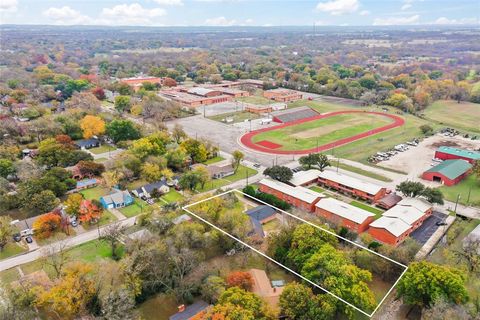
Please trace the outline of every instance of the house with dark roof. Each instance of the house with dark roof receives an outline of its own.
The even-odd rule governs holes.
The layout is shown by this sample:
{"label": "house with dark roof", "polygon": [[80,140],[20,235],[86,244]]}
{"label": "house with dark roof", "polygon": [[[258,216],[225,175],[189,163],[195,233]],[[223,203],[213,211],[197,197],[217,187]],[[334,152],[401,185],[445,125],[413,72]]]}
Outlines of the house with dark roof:
{"label": "house with dark roof", "polygon": [[423,173],[422,178],[426,180],[439,182],[445,185],[450,186],[454,185],[458,183],[462,180],[471,172],[472,166],[467,160],[459,159],[454,160],[445,160],[439,164],[431,168]]}
{"label": "house with dark roof", "polygon": [[204,301],[198,301],[188,306],[182,305],[178,307],[179,312],[169,317],[169,320],[187,320],[191,319],[201,313],[206,311],[211,305]]}
{"label": "house with dark roof", "polygon": [[377,206],[384,209],[389,209],[396,205],[396,204],[402,200],[402,197],[397,194],[394,192],[389,194],[388,194],[379,200],[378,201],[376,204],[376,206]]}
{"label": "house with dark roof", "polygon": [[262,238],[266,237],[263,229],[263,225],[277,218],[277,214],[276,210],[272,207],[267,205],[261,205],[244,212],[249,216],[252,226],[252,230],[251,235],[255,234]]}
{"label": "house with dark roof", "polygon": [[141,198],[144,197],[149,198],[153,197],[151,195],[154,190],[157,190],[162,194],[168,193],[170,189],[165,179],[161,179],[161,180],[151,183],[142,186],[136,189],[130,191],[137,197]]}
{"label": "house with dark roof", "polygon": [[97,138],[88,138],[90,139],[85,139],[77,140],[74,142],[77,147],[81,149],[88,149],[101,146],[100,145],[100,140]]}
{"label": "house with dark roof", "polygon": [[102,205],[105,209],[116,208],[126,207],[127,206],[133,204],[134,200],[133,198],[127,190],[117,190],[114,193],[100,197],[100,201]]}

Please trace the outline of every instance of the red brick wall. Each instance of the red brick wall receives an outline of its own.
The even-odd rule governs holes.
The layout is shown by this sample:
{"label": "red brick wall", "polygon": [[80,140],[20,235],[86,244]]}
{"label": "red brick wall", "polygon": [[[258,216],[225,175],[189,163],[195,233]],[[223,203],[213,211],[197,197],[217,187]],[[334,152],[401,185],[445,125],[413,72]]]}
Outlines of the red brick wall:
{"label": "red brick wall", "polygon": [[315,204],[321,199],[319,198],[315,201],[312,203],[308,203],[304,201],[302,201],[289,195],[282,193],[277,190],[271,188],[262,184],[260,184],[259,190],[262,192],[266,193],[271,194],[295,207],[311,212],[315,211]]}
{"label": "red brick wall", "polygon": [[398,238],[386,230],[382,228],[377,228],[371,227],[368,229],[368,233],[378,241],[384,243],[385,243],[396,246],[400,244],[408,235],[411,231],[412,230],[408,230],[403,234],[398,237]]}
{"label": "red brick wall", "polygon": [[328,211],[320,208],[316,207],[315,213],[320,216],[331,222],[341,226],[345,227],[354,232],[359,233],[363,232],[368,228],[369,224],[373,221],[373,217],[370,217],[365,220],[362,224],[359,224],[355,222],[348,219],[346,219]]}
{"label": "red brick wall", "polygon": [[435,158],[441,159],[444,160],[449,160],[462,159],[467,161],[473,164],[474,162],[474,160],[470,158],[463,157],[458,155],[454,155],[446,153],[444,153],[440,151],[436,151],[435,154]]}
{"label": "red brick wall", "polygon": [[319,183],[335,189],[339,191],[345,192],[350,194],[372,202],[373,203],[377,202],[379,200],[385,196],[386,192],[386,188],[381,188],[381,189],[378,193],[374,195],[370,195],[362,191],[355,189],[348,189],[341,185],[333,181],[320,178],[318,179]]}
{"label": "red brick wall", "polygon": [[434,177],[439,177],[444,185],[449,186],[455,185],[465,178],[469,173],[470,172],[467,172],[452,180],[440,173],[436,172],[424,172],[422,176],[423,179],[430,181],[434,181]]}

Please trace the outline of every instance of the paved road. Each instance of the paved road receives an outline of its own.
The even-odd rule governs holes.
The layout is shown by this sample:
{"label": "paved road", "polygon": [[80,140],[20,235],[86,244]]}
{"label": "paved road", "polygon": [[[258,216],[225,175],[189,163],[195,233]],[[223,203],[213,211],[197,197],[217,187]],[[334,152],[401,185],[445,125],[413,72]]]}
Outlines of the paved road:
{"label": "paved road", "polygon": [[[36,249],[36,250],[28,252],[24,254],[0,261],[0,271],[6,270],[19,265],[31,262],[40,258],[43,256],[43,249]],[[97,239],[99,236],[99,229],[101,233],[107,226],[103,226],[98,229],[94,229],[78,235],[67,240],[67,247],[72,247]],[[133,217],[119,221],[122,225],[127,226],[134,226],[136,217]],[[61,242],[56,242],[49,245],[44,246],[41,248],[48,248],[50,247],[56,250],[58,249]]]}

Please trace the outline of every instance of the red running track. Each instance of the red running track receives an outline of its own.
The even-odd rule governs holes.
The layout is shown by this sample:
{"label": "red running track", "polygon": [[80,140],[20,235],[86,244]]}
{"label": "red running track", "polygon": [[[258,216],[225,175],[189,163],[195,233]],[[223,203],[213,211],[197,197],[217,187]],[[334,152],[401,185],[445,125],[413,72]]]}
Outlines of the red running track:
{"label": "red running track", "polygon": [[[251,149],[265,153],[281,155],[299,155],[319,152],[350,143],[357,140],[389,130],[396,127],[402,126],[405,122],[404,119],[399,116],[385,113],[355,110],[348,110],[344,111],[338,111],[303,119],[271,127],[255,130],[244,135],[240,138],[240,142],[245,146]],[[321,119],[341,114],[347,114],[350,113],[367,113],[387,117],[394,121],[390,124],[349,137],[340,139],[333,142],[309,149],[299,150],[276,150],[267,148],[257,144],[252,141],[252,138],[256,135],[263,132],[275,130],[290,126]]]}

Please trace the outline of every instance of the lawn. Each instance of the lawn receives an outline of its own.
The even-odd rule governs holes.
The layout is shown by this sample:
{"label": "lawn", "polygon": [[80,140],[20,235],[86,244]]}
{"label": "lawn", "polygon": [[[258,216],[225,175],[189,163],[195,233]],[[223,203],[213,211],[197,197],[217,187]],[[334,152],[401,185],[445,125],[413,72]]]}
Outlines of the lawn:
{"label": "lawn", "polygon": [[435,102],[426,108],[424,112],[426,118],[430,119],[444,125],[468,131],[480,133],[479,118],[480,120],[480,104],[478,104],[467,102],[461,102],[460,104],[455,101],[449,100],[441,100]]}
{"label": "lawn", "polygon": [[141,200],[137,199],[134,199],[134,203],[131,205],[121,208],[118,209],[121,213],[127,217],[132,217],[137,215],[143,212],[148,212],[146,211],[152,210],[151,206]]}
{"label": "lawn", "polygon": [[162,199],[169,203],[178,202],[182,201],[184,197],[183,196],[183,195],[178,192],[172,188],[171,188],[169,192],[162,196],[161,199]]}
{"label": "lawn", "polygon": [[242,102],[260,105],[268,105],[276,102],[266,98],[261,95],[251,95],[253,96],[244,97],[240,97],[236,99],[237,101]]}
{"label": "lawn", "polygon": [[107,210],[104,210],[101,216],[100,220],[98,224],[92,224],[86,223],[82,224],[83,228],[87,230],[89,230],[99,227],[97,226],[102,226],[113,222],[114,221],[118,220],[117,219],[114,215]]}
{"label": "lawn", "polygon": [[376,215],[376,218],[378,218],[382,215],[384,211],[380,209],[376,208],[361,202],[357,201],[351,201],[350,204],[351,205],[367,211],[372,213]]}
{"label": "lawn", "polygon": [[278,150],[301,150],[314,148],[341,139],[349,137],[381,127],[391,123],[392,120],[386,117],[369,114],[357,113],[359,114],[341,114],[321,119],[310,121],[295,125],[285,127],[275,130],[263,132],[253,136],[252,140],[254,143],[265,140],[281,145]]}
{"label": "lawn", "polygon": [[213,164],[224,160],[226,159],[220,156],[215,156],[217,157],[214,157],[205,161],[204,164],[206,165]]}
{"label": "lawn", "polygon": [[326,191],[320,187],[316,186],[312,186],[310,187],[309,188],[309,189],[314,191],[316,192],[323,193]]}
{"label": "lawn", "polygon": [[94,200],[99,200],[100,198],[101,197],[110,193],[110,189],[99,186],[95,186],[97,187],[82,190],[80,192],[83,196],[86,199],[91,200],[96,199]]}
{"label": "lawn", "polygon": [[16,243],[10,242],[6,244],[2,251],[0,251],[0,260],[5,259],[12,256],[22,253],[27,251],[27,249]]}
{"label": "lawn", "polygon": [[[389,178],[379,174],[362,169],[357,167],[342,163],[338,163],[339,168],[352,172],[365,176],[381,181],[386,182],[390,182],[393,181]],[[331,164],[333,165],[331,166],[337,167],[337,163],[335,162]]]}
{"label": "lawn", "polygon": [[147,319],[168,320],[173,314],[177,313],[177,304],[178,304],[173,295],[159,294],[141,303],[137,308],[142,319]]}
{"label": "lawn", "polygon": [[118,149],[114,147],[106,144],[104,144],[99,147],[89,149],[89,151],[95,154],[100,154],[105,153],[110,151],[114,151]]}
{"label": "lawn", "polygon": [[234,112],[217,115],[209,117],[208,118],[215,121],[221,122],[225,122],[224,119],[228,118],[232,118],[234,122],[228,122],[231,123],[237,123],[242,122],[246,120],[252,120],[257,119],[261,117],[261,115],[255,113],[251,113],[246,111],[237,111],[239,112]]}
{"label": "lawn", "polygon": [[237,171],[234,175],[228,176],[224,178],[220,179],[213,179],[205,184],[204,188],[202,188],[197,191],[202,192],[213,190],[224,186],[243,179],[246,179],[247,175],[250,177],[255,175],[258,173],[256,170],[240,165]]}
{"label": "lawn", "polygon": [[280,220],[276,219],[274,219],[266,223],[262,226],[264,231],[268,232],[272,231],[277,230],[281,227],[281,223]]}
{"label": "lawn", "polygon": [[443,186],[439,188],[444,195],[445,199],[450,200],[448,201],[456,202],[458,194],[460,196],[459,203],[466,204],[468,203],[476,206],[480,206],[480,182],[473,173],[466,178],[462,181],[456,185],[452,186]]}

